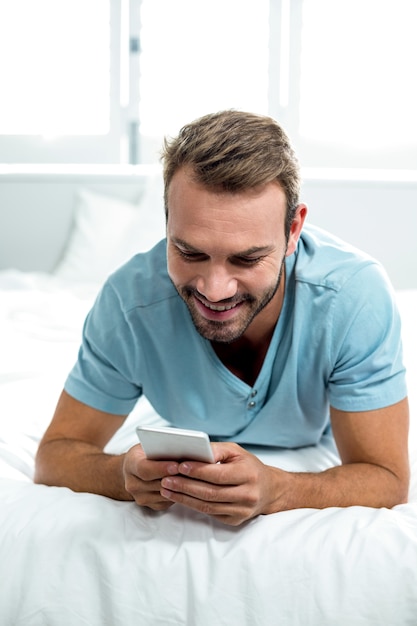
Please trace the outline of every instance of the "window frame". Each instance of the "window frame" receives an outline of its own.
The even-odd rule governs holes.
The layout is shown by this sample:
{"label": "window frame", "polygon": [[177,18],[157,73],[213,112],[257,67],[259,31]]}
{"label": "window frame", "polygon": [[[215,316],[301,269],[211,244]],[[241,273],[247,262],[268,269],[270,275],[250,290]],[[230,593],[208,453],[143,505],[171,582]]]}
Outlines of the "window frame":
{"label": "window frame", "polygon": [[[289,135],[302,165],[311,176],[320,178],[381,179],[414,181],[417,174],[416,143],[407,146],[397,145],[385,150],[371,147],[367,149],[345,146],[341,143],[327,143],[323,140],[310,139],[301,135],[300,129],[301,85],[303,0],[270,0],[270,56],[269,79],[269,114],[280,123]],[[277,33],[284,33],[284,45],[280,44]],[[282,75],[287,76],[287,84],[283,84]]]}
{"label": "window frame", "polygon": [[[111,59],[110,82],[110,131],[105,135],[60,136],[49,139],[41,136],[27,135],[0,135],[0,163],[67,164],[136,164],[144,161],[141,143],[139,111],[140,69],[140,18],[141,0],[110,0],[110,39]],[[269,0],[269,58],[268,113],[281,124],[290,136],[302,165],[316,175],[323,176],[323,172],[338,170],[344,177],[347,171],[359,173],[366,170],[370,173],[386,169],[383,156],[373,153],[356,153],[354,149],[344,149],[340,146],[326,145],[324,141],[310,140],[301,136],[299,132],[301,82],[301,59],[303,0]],[[403,163],[410,163],[408,170],[413,178],[417,168],[412,160],[415,146],[410,146],[398,154]],[[400,166],[389,170],[394,177],[406,168]],[[125,65],[124,76],[121,67],[122,61]]]}
{"label": "window frame", "polygon": [[0,163],[13,163],[17,164],[30,163],[79,163],[94,164],[98,163],[109,164],[122,162],[121,155],[121,139],[124,133],[125,113],[120,106],[121,23],[121,9],[123,0],[109,0],[110,4],[110,89],[109,102],[110,108],[109,131],[106,135],[88,135],[60,136],[49,138],[39,135],[0,135]]}

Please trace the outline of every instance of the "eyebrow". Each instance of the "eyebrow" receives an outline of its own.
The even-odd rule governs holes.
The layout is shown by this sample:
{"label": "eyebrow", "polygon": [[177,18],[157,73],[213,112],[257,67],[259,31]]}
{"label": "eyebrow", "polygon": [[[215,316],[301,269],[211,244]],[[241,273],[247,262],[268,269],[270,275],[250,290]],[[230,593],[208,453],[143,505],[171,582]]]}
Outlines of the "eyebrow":
{"label": "eyebrow", "polygon": [[[237,257],[244,256],[249,256],[253,254],[263,254],[268,252],[272,250],[274,246],[253,246],[243,251],[238,252],[231,255]],[[176,245],[194,253],[203,254],[203,252],[197,248],[183,240],[179,238],[172,237],[172,242]]]}

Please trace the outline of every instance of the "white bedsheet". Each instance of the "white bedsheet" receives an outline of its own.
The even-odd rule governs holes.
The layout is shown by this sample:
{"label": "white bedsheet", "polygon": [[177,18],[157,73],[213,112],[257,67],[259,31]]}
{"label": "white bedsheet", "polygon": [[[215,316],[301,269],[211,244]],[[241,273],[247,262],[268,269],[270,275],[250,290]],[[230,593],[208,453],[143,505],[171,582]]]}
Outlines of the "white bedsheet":
{"label": "white bedsheet", "polygon": [[[37,443],[50,419],[65,377],[77,354],[82,322],[96,292],[96,285],[70,288],[51,276],[0,271],[0,626],[19,625],[199,626],[346,625],[417,625],[417,437],[416,433],[417,339],[414,321],[417,316],[417,291],[401,292],[397,297],[403,318],[405,356],[408,370],[412,419],[410,438],[412,477],[409,503],[390,510],[360,507],[298,510],[258,518],[234,529],[177,505],[164,513],[154,513],[129,504],[90,494],[77,494],[67,489],[41,486],[31,483]],[[339,462],[332,441],[324,439],[320,446],[293,451],[253,449],[263,460],[289,470],[318,471]],[[134,428],[137,422],[154,423],[160,421],[146,401],[140,401],[121,430],[108,445],[108,451],[120,452],[135,443]]]}

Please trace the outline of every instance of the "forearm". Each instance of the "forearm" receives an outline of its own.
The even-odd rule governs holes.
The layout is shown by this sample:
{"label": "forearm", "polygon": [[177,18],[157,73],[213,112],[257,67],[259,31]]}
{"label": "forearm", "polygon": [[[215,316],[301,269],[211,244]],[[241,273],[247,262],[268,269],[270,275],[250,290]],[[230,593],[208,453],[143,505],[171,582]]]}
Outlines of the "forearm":
{"label": "forearm", "polygon": [[40,445],[36,459],[34,482],[54,486],[64,486],[78,492],[87,492],[102,495],[119,500],[133,500],[132,496],[125,490],[123,468],[124,455],[112,455],[104,453],[101,449],[93,445],[81,441],[64,439],[58,439],[46,442]]}
{"label": "forearm", "polygon": [[407,501],[408,493],[408,476],[400,477],[383,467],[367,463],[353,463],[339,466],[317,473],[287,473],[284,489],[281,471],[276,476],[276,485],[275,496],[266,513],[301,508],[318,508],[355,506],[384,507],[388,508]]}

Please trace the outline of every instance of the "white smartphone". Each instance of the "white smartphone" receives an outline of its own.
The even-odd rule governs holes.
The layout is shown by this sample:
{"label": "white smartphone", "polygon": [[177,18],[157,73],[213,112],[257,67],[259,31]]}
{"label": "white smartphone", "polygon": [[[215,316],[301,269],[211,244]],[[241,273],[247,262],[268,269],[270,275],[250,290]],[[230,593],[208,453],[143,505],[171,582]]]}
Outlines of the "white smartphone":
{"label": "white smartphone", "polygon": [[215,462],[208,435],[201,431],[182,429],[167,427],[157,427],[141,426],[136,428],[136,430],[139,440],[147,457],[152,460],[174,460],[178,461],[189,460],[193,460],[211,463]]}

